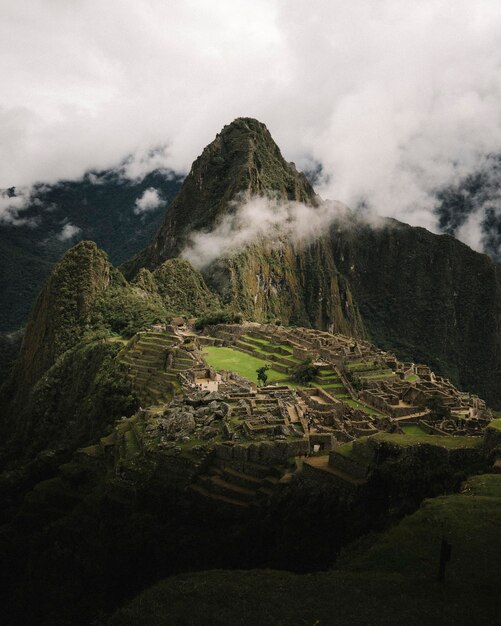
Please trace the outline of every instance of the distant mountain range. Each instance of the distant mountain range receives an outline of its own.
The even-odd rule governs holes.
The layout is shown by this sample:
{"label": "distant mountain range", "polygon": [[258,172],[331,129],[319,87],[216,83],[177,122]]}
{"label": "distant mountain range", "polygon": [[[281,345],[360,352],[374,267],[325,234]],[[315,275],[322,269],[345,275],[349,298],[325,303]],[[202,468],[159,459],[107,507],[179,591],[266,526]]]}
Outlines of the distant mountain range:
{"label": "distant mountain range", "polygon": [[[140,181],[130,181],[114,170],[103,172],[89,172],[79,181],[62,181],[54,185],[39,185],[33,188],[27,206],[19,215],[20,220],[16,225],[0,220],[0,291],[2,295],[2,305],[0,309],[0,331],[12,331],[24,325],[38,293],[50,273],[54,263],[62,254],[79,240],[88,239],[95,241],[107,253],[113,264],[120,264],[148,244],[162,220],[166,206],[176,194],[183,179],[172,172],[153,171]],[[147,196],[141,205],[141,200],[148,189],[154,189],[153,200]],[[15,196],[17,191],[13,188],[3,192]]]}

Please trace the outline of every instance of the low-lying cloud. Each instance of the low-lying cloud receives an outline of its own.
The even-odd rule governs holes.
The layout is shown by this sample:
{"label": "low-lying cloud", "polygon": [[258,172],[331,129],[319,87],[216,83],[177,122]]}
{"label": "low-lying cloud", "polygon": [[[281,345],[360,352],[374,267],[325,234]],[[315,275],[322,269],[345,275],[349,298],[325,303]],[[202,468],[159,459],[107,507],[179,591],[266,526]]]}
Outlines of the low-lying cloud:
{"label": "low-lying cloud", "polygon": [[192,233],[188,244],[181,253],[182,257],[188,260],[198,269],[202,269],[217,259],[230,256],[248,245],[264,239],[280,245],[284,239],[297,244],[310,242],[325,234],[332,222],[346,214],[347,208],[340,203],[329,201],[321,203],[318,207],[308,206],[302,203],[269,198],[260,195],[249,198],[242,197],[232,203],[231,211],[215,227],[212,231],[201,231]]}
{"label": "low-lying cloud", "polygon": [[38,219],[33,217],[27,218],[22,212],[31,205],[41,203],[36,199],[31,197],[29,189],[16,190],[14,194],[9,190],[0,190],[0,224],[6,224],[12,226],[27,226],[34,229],[38,224]]}
{"label": "low-lying cloud", "polygon": [[63,225],[63,227],[59,234],[57,235],[57,239],[63,242],[69,241],[76,237],[81,231],[81,228],[69,222]]}
{"label": "low-lying cloud", "polygon": [[134,214],[139,215],[155,210],[165,204],[158,190],[152,187],[150,187],[144,191],[140,198],[136,199],[135,204],[134,210]]}

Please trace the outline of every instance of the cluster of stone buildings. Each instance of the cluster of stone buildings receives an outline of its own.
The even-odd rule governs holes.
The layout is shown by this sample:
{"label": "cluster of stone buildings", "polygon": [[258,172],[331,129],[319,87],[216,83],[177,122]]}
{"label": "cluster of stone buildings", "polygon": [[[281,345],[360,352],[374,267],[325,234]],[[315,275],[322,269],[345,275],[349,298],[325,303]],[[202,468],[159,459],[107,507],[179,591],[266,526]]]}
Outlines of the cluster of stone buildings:
{"label": "cluster of stone buildings", "polygon": [[[185,327],[153,328],[161,336],[168,330],[171,337],[178,334],[181,346],[190,341],[196,348],[191,352],[192,366],[187,362],[175,372],[184,400],[175,400],[190,405],[190,397],[217,395],[229,409],[217,428],[204,428],[203,439],[232,445],[250,442],[303,442],[301,449],[305,454],[331,450],[335,445],[382,431],[401,432],[407,426],[419,426],[423,431],[435,434],[479,434],[492,417],[484,402],[476,396],[460,392],[449,380],[436,375],[426,366],[401,362],[393,355],[378,349],[368,342],[348,337],[305,328],[288,328],[271,325],[246,324],[242,325],[219,325],[211,328],[210,335],[199,337]],[[275,370],[290,375],[297,363],[311,357],[319,370],[316,380],[306,385],[283,384],[260,387],[234,372],[217,372],[203,361],[203,344],[229,346],[268,361]],[[147,335],[151,349],[162,344]],[[194,430],[179,437],[196,437],[200,432]]]}
{"label": "cluster of stone buildings", "polygon": [[[400,361],[393,354],[377,349],[371,342],[312,329],[283,327],[272,325],[247,324],[243,325],[223,325],[212,328],[210,339],[206,337],[201,341],[230,346],[262,358],[268,358],[273,368],[289,374],[296,362],[311,357],[321,370],[317,382],[326,383],[296,390],[298,411],[309,415],[309,433],[331,434],[335,441],[347,441],[383,430],[401,433],[401,426],[419,425],[425,432],[437,434],[479,434],[493,417],[482,399],[472,394],[461,392],[447,379],[434,373],[428,366]],[[261,344],[260,352],[253,350],[253,339]],[[339,383],[329,388],[329,377]],[[269,355],[263,357],[263,350],[270,349]]]}

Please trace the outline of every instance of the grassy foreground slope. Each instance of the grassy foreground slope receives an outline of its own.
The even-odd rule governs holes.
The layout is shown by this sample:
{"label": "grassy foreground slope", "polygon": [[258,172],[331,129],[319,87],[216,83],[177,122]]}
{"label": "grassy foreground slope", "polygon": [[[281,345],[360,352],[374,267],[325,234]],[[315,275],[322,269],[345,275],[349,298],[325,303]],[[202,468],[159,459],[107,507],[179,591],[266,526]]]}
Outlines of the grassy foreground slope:
{"label": "grassy foreground slope", "polygon": [[[499,533],[501,521],[501,475],[479,475],[466,482],[463,493],[425,501],[419,510],[379,536],[362,539],[341,557],[336,570],[301,576],[281,571],[260,570],[244,571],[214,571],[181,575],[164,580],[142,594],[115,614],[109,622],[111,626],[182,625],[298,625],[314,624],[318,626],[335,624],[348,625],[495,624],[499,618],[500,603],[497,578],[501,556]],[[448,564],[445,582],[436,581],[441,540],[444,535],[452,545],[452,561]]]}

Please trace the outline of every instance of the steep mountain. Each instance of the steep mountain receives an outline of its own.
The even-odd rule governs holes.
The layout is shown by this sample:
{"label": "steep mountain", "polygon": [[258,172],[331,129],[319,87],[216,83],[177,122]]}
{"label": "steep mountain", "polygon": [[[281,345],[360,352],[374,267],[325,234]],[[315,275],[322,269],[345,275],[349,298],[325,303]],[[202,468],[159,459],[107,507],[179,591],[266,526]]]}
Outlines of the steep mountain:
{"label": "steep mountain", "polygon": [[354,218],[352,222],[334,225],[331,231],[332,251],[336,266],[344,275],[359,306],[361,315],[370,337],[379,345],[396,352],[402,359],[424,362],[458,383],[462,389],[474,391],[496,406],[501,406],[501,269],[488,256],[477,253],[451,236],[445,235],[437,236],[424,229],[411,227],[394,220],[384,220],[377,229]]}
{"label": "steep mountain", "polygon": [[[258,241],[227,258],[220,259],[202,270],[208,285],[218,292],[226,306],[258,321],[279,319],[283,322],[307,325],[360,336],[365,334],[405,358],[429,363],[466,389],[479,393],[495,406],[501,406],[501,304],[499,268],[486,256],[475,252],[452,237],[437,235],[393,221],[383,221],[379,227],[372,227],[350,214],[334,225],[329,233],[310,244],[297,245],[289,241]],[[154,269],[167,259],[179,254],[194,231],[210,231],[235,210],[235,200],[243,196],[263,195],[286,200],[298,200],[315,208],[321,203],[304,176],[284,160],[265,126],[256,120],[240,118],[224,128],[196,161],[167,213],[163,224],[150,246],[124,266],[125,273],[132,276],[142,267]]]}
{"label": "steep mountain", "polygon": [[[89,172],[82,179],[73,181],[61,181],[54,185],[39,184],[32,189],[26,207],[9,221],[7,215],[0,223],[0,291],[2,295],[2,306],[0,310],[0,331],[14,331],[25,323],[38,293],[49,275],[54,264],[62,254],[79,240],[92,240],[108,254],[113,264],[120,264],[148,244],[162,220],[165,209],[178,190],[182,179],[172,172],[153,171],[141,180],[128,180],[119,169],[100,172]],[[136,204],[148,189],[154,189],[158,199],[158,207],[153,203],[145,205],[146,210],[142,210]],[[22,193],[13,188],[7,192],[12,196]]]}
{"label": "steep mountain", "polygon": [[108,423],[136,408],[130,385],[116,356],[129,337],[158,321],[163,322],[180,313],[200,315],[220,306],[217,296],[210,292],[200,274],[184,260],[167,261],[152,274],[145,270],[139,274],[134,284],[128,283],[120,272],[111,265],[106,254],[93,242],[82,241],[67,252],[57,264],[37,300],[25,331],[19,357],[0,391],[0,427],[4,440],[10,441],[10,454],[26,455],[49,447],[82,445],[92,433],[95,437]]}
{"label": "steep mountain", "polygon": [[[178,194],[167,211],[164,222],[150,246],[121,268],[130,277],[142,267],[154,269],[167,259],[177,256],[187,243],[193,231],[210,230],[225,216],[235,210],[234,203],[244,196],[266,196],[276,199],[297,201],[316,208],[320,200],[303,174],[297,171],[293,163],[286,162],[265,125],[251,118],[238,118],[223,129],[195,161]],[[279,319],[285,322],[327,328],[353,335],[363,335],[363,325],[347,284],[337,271],[330,255],[328,240],[320,240],[311,245],[295,245],[286,240],[272,243],[265,241],[254,244],[233,257],[223,259],[203,271],[208,285],[220,294],[225,305],[251,319],[262,321]]]}
{"label": "steep mountain", "polygon": [[133,282],[152,295],[158,295],[166,310],[173,314],[195,316],[210,310],[220,308],[221,304],[217,295],[210,291],[200,273],[193,268],[189,262],[183,259],[175,258],[166,260],[152,272],[145,268],[141,269]]}
{"label": "steep mountain", "polygon": [[275,195],[281,198],[300,201],[310,205],[316,204],[317,196],[304,175],[296,170],[294,164],[286,162],[265,125],[251,118],[238,118],[223,129],[195,161],[178,194],[170,206],[160,230],[150,245],[123,267],[126,275],[136,272],[140,267],[155,268],[166,259],[177,256],[187,242],[188,235],[197,230],[209,229],[231,209],[231,203],[242,193],[249,195]]}
{"label": "steep mountain", "polygon": [[31,385],[55,362],[56,358],[79,341],[91,321],[98,298],[110,285],[112,268],[105,254],[92,242],[81,242],[66,254],[56,266],[47,284],[37,300],[30,320],[27,327],[22,347],[20,367],[27,385]]}

